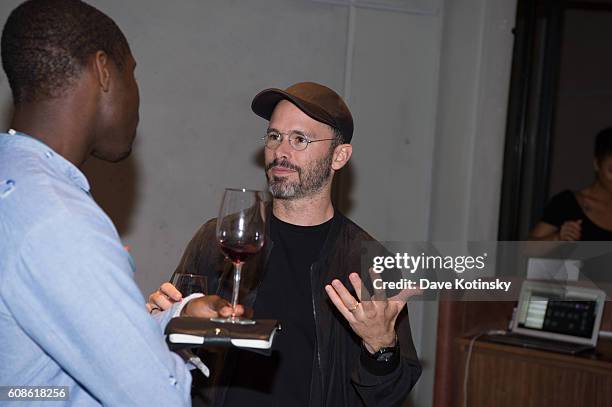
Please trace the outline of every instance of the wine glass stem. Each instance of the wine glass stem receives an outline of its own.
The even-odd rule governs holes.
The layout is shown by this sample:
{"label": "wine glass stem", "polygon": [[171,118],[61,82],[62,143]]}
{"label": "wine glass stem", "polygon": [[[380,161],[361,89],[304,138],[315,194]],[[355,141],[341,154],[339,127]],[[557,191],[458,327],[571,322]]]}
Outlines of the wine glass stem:
{"label": "wine glass stem", "polygon": [[234,263],[234,279],[232,299],[232,317],[235,317],[236,308],[238,303],[239,289],[241,277],[242,262]]}

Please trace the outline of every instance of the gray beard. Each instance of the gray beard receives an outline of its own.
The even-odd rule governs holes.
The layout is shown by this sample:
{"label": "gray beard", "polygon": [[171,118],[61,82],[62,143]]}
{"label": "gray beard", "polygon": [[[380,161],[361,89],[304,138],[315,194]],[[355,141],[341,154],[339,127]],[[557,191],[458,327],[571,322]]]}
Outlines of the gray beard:
{"label": "gray beard", "polygon": [[320,191],[328,180],[331,174],[331,166],[333,154],[327,154],[329,155],[315,162],[310,166],[305,169],[298,170],[298,182],[290,182],[284,177],[268,177],[268,189],[272,196],[277,199],[288,200],[294,200],[310,196]]}

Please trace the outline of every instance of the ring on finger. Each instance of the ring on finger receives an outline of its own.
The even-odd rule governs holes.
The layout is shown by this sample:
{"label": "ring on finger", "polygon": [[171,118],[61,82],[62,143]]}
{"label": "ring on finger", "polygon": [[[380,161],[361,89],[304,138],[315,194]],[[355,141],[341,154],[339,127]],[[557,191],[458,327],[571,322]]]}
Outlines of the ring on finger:
{"label": "ring on finger", "polygon": [[352,312],[356,311],[360,303],[361,302],[357,302],[350,308],[348,308],[350,312]]}

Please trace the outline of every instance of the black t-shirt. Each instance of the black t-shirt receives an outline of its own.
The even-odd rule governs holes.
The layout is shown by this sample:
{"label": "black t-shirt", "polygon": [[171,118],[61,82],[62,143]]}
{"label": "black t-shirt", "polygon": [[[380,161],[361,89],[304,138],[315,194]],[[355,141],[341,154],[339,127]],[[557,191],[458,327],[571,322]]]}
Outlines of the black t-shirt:
{"label": "black t-shirt", "polygon": [[254,308],[254,317],[261,319],[277,319],[281,321],[282,331],[275,339],[272,355],[267,356],[240,350],[238,356],[238,362],[226,394],[224,407],[261,406],[305,406],[309,405],[310,385],[316,346],[315,324],[313,312],[310,267],[318,259],[331,224],[331,220],[320,225],[304,227],[288,224],[272,216],[270,227],[270,237],[273,243],[273,247],[263,279],[259,286]]}
{"label": "black t-shirt", "polygon": [[591,221],[581,208],[573,192],[568,189],[554,196],[545,207],[541,221],[560,228],[564,222],[569,221],[582,220],[581,231],[581,241],[607,241],[612,240],[612,231],[600,227]]}

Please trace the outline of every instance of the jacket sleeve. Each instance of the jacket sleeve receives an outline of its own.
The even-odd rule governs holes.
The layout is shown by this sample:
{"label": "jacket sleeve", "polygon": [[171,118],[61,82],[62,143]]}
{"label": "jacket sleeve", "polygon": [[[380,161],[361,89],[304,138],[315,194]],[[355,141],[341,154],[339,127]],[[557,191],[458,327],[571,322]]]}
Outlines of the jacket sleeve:
{"label": "jacket sleeve", "polygon": [[406,307],[398,317],[396,328],[400,345],[400,358],[398,366],[389,373],[381,375],[374,372],[361,359],[352,377],[353,384],[366,406],[378,407],[387,406],[403,406],[408,395],[420,376],[422,370],[416,354],[411,335],[408,316]]}
{"label": "jacket sleeve", "polygon": [[202,275],[207,277],[208,289],[208,293],[218,293],[219,283],[226,264],[224,257],[217,245],[216,240],[216,219],[211,219],[201,226],[188,244],[174,273],[188,273]]}
{"label": "jacket sleeve", "polygon": [[175,273],[205,274],[206,268],[206,262],[207,258],[206,253],[210,251],[210,246],[215,244],[215,235],[216,221],[212,219],[203,224],[197,231],[188,244],[176,269]]}
{"label": "jacket sleeve", "polygon": [[[363,349],[358,365],[352,375],[353,385],[366,406],[401,406],[405,404],[408,395],[419,378],[422,370],[413,342],[409,320],[407,305],[398,316],[395,327],[400,347],[399,361],[390,361],[392,371],[384,368],[378,369],[372,369],[372,363],[365,360]],[[376,255],[387,256],[391,254],[378,242],[372,239],[364,247],[368,257]],[[372,280],[369,272],[356,264],[352,269],[362,269],[361,278],[372,290]],[[393,269],[385,272],[384,279],[389,281],[401,279],[401,271]],[[398,294],[389,290],[387,294],[388,297]],[[354,256],[357,260],[361,261],[361,256]]]}

